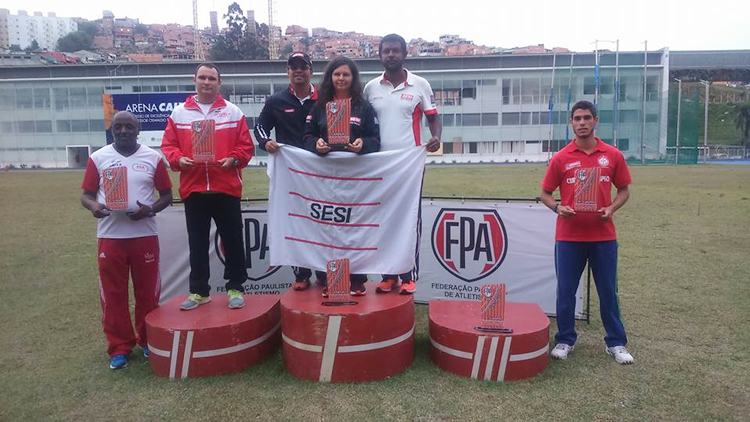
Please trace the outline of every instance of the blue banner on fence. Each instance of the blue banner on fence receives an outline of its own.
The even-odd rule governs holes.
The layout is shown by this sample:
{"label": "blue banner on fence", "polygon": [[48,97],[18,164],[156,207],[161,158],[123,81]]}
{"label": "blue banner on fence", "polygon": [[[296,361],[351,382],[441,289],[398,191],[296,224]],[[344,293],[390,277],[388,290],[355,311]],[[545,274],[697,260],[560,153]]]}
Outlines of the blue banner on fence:
{"label": "blue banner on fence", "polygon": [[113,140],[111,129],[112,118],[117,111],[128,111],[134,114],[140,122],[141,126],[141,131],[163,131],[166,126],[167,119],[175,107],[184,102],[191,93],[143,93],[139,94],[103,94],[103,108],[107,143],[111,143]]}

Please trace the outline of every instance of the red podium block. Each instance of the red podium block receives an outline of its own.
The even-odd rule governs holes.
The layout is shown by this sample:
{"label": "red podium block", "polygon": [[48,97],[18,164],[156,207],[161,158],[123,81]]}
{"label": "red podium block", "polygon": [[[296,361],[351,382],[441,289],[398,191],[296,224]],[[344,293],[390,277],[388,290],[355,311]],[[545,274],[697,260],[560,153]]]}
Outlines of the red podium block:
{"label": "red podium block", "polygon": [[180,295],[162,305],[146,316],[148,343],[151,354],[149,361],[155,375],[172,378],[202,377],[239,372],[271,355],[278,347],[280,340],[279,295],[245,295],[246,305],[243,309],[227,309],[227,295],[212,295],[212,301],[189,311],[180,311],[179,306],[185,297]]}
{"label": "red podium block", "polygon": [[313,288],[303,291],[289,290],[281,295],[282,345],[284,363],[288,371],[297,378],[325,382],[360,382],[380,380],[402,372],[411,365],[414,355],[414,305],[411,295],[387,294],[375,294],[373,283],[368,283],[367,295],[350,299],[359,302],[355,305],[324,306],[320,288]]}
{"label": "red podium block", "polygon": [[478,331],[474,328],[481,325],[481,315],[478,302],[442,300],[434,300],[429,303],[429,312],[430,356],[437,366],[446,371],[472,379],[504,381],[519,380],[532,377],[542,372],[548,364],[549,330],[549,320],[538,305],[526,303],[506,303],[504,327],[512,329],[513,333],[505,334]]}

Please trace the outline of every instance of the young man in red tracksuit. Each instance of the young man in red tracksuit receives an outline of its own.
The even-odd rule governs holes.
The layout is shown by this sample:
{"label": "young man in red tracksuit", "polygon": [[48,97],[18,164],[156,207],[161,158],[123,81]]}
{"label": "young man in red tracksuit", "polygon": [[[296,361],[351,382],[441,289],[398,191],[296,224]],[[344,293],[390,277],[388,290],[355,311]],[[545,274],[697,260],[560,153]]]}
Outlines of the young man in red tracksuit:
{"label": "young man in red tracksuit", "polygon": [[[625,204],[629,197],[630,173],[622,152],[595,136],[595,129],[598,122],[596,106],[588,101],[579,101],[572,107],[570,122],[576,137],[553,156],[541,185],[541,201],[558,215],[556,229],[555,262],[557,282],[556,318],[559,332],[555,335],[556,345],[551,352],[552,358],[565,360],[573,349],[577,339],[574,316],[575,308],[575,296],[582,273],[586,263],[591,267],[600,301],[600,312],[605,331],[606,352],[621,364],[631,364],[635,361],[626,348],[627,337],[621,317],[617,295],[617,242],[613,217],[616,211]],[[552,193],[559,188],[561,200],[559,204],[552,198]],[[612,198],[612,186],[616,188],[617,194]]]}
{"label": "young man in red tracksuit", "polygon": [[[168,120],[162,142],[162,150],[173,170],[180,172],[180,196],[184,202],[190,254],[190,293],[181,306],[181,310],[190,310],[210,301],[209,237],[210,223],[213,218],[223,243],[226,260],[224,279],[228,280],[226,284],[229,308],[235,309],[244,307],[243,289],[242,285],[247,278],[240,200],[242,189],[242,170],[252,158],[254,150],[245,116],[237,106],[223,99],[219,92],[221,81],[219,69],[214,64],[204,63],[198,66],[194,78],[196,95],[189,97],[185,103],[175,108]],[[199,161],[193,151],[193,141],[196,137],[212,140],[213,159]]]}
{"label": "young man in red tracksuit", "polygon": [[[81,204],[97,218],[98,260],[103,329],[106,335],[111,369],[121,369],[128,365],[128,356],[136,344],[141,345],[145,358],[149,356],[145,316],[158,305],[160,291],[159,268],[159,246],[154,215],[172,203],[171,183],[164,163],[159,153],[137,142],[139,127],[136,117],[128,112],[118,112],[113,118],[112,128],[114,143],[99,149],[89,157],[82,184]],[[129,314],[128,285],[129,273],[132,277],[135,299],[135,332]],[[154,190],[159,191],[159,198],[154,200]]]}

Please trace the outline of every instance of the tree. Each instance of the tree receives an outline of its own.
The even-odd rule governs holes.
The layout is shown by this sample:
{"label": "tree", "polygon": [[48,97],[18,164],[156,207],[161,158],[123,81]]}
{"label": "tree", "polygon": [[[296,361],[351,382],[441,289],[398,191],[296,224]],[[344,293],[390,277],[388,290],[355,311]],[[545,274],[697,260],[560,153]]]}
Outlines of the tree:
{"label": "tree", "polygon": [[149,32],[149,27],[148,25],[137,23],[134,29],[134,33],[136,34],[147,35]]}
{"label": "tree", "polygon": [[78,31],[83,32],[84,32],[89,35],[93,38],[97,33],[98,31],[98,27],[96,23],[94,22],[86,21],[82,21],[78,23]]}
{"label": "tree", "polygon": [[57,50],[65,52],[73,52],[81,50],[87,50],[91,49],[93,42],[93,37],[87,33],[82,31],[77,31],[68,34],[58,40],[57,45]]}
{"label": "tree", "polygon": [[235,2],[228,7],[227,12],[223,17],[226,19],[228,29],[224,34],[217,36],[211,48],[210,53],[211,59],[215,61],[227,60],[268,59],[268,51],[253,34],[247,31],[247,20],[240,6]]}
{"label": "tree", "polygon": [[279,53],[280,57],[285,57],[291,53],[293,52],[293,47],[292,43],[285,43],[281,48]]}
{"label": "tree", "polygon": [[10,52],[19,52],[23,51],[20,46],[21,45],[15,44],[11,44],[9,48]]}
{"label": "tree", "polygon": [[742,135],[743,139],[743,144],[747,145],[750,144],[750,103],[745,103],[737,106],[736,109],[735,121],[737,129],[739,129]]}
{"label": "tree", "polygon": [[28,53],[40,50],[40,47],[36,39],[33,39],[31,43],[24,51]]}

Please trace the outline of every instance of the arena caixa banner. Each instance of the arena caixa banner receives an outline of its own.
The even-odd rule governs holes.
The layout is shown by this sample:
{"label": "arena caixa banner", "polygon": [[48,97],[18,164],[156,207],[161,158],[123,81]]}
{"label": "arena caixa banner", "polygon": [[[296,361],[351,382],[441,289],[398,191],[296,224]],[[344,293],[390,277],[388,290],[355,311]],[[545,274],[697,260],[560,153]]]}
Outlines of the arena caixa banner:
{"label": "arena caixa banner", "polygon": [[[527,202],[439,200],[422,199],[421,237],[419,251],[419,277],[415,301],[425,303],[437,299],[478,300],[482,284],[503,283],[507,284],[507,301],[536,303],[549,315],[555,315],[556,281],[554,263],[554,245],[555,215],[542,205],[532,200]],[[281,293],[291,286],[294,276],[290,266],[270,266],[267,202],[243,202],[243,228],[249,280],[243,285],[248,294]],[[188,293],[189,257],[183,207],[177,204],[157,215],[161,249],[162,303],[173,296]],[[212,292],[224,292],[222,244],[212,225],[210,253]],[[585,302],[586,282],[581,282],[577,295],[576,318],[585,318],[583,306]],[[374,291],[374,282],[380,280],[380,275],[372,274],[368,277]]]}
{"label": "arena caixa banner", "polygon": [[184,102],[191,93],[186,92],[182,93],[148,93],[126,94],[104,94],[102,98],[107,144],[111,143],[114,139],[111,130],[112,118],[117,111],[129,111],[137,117],[141,125],[139,141],[148,146],[160,146],[163,132],[168,118],[175,107]]}

